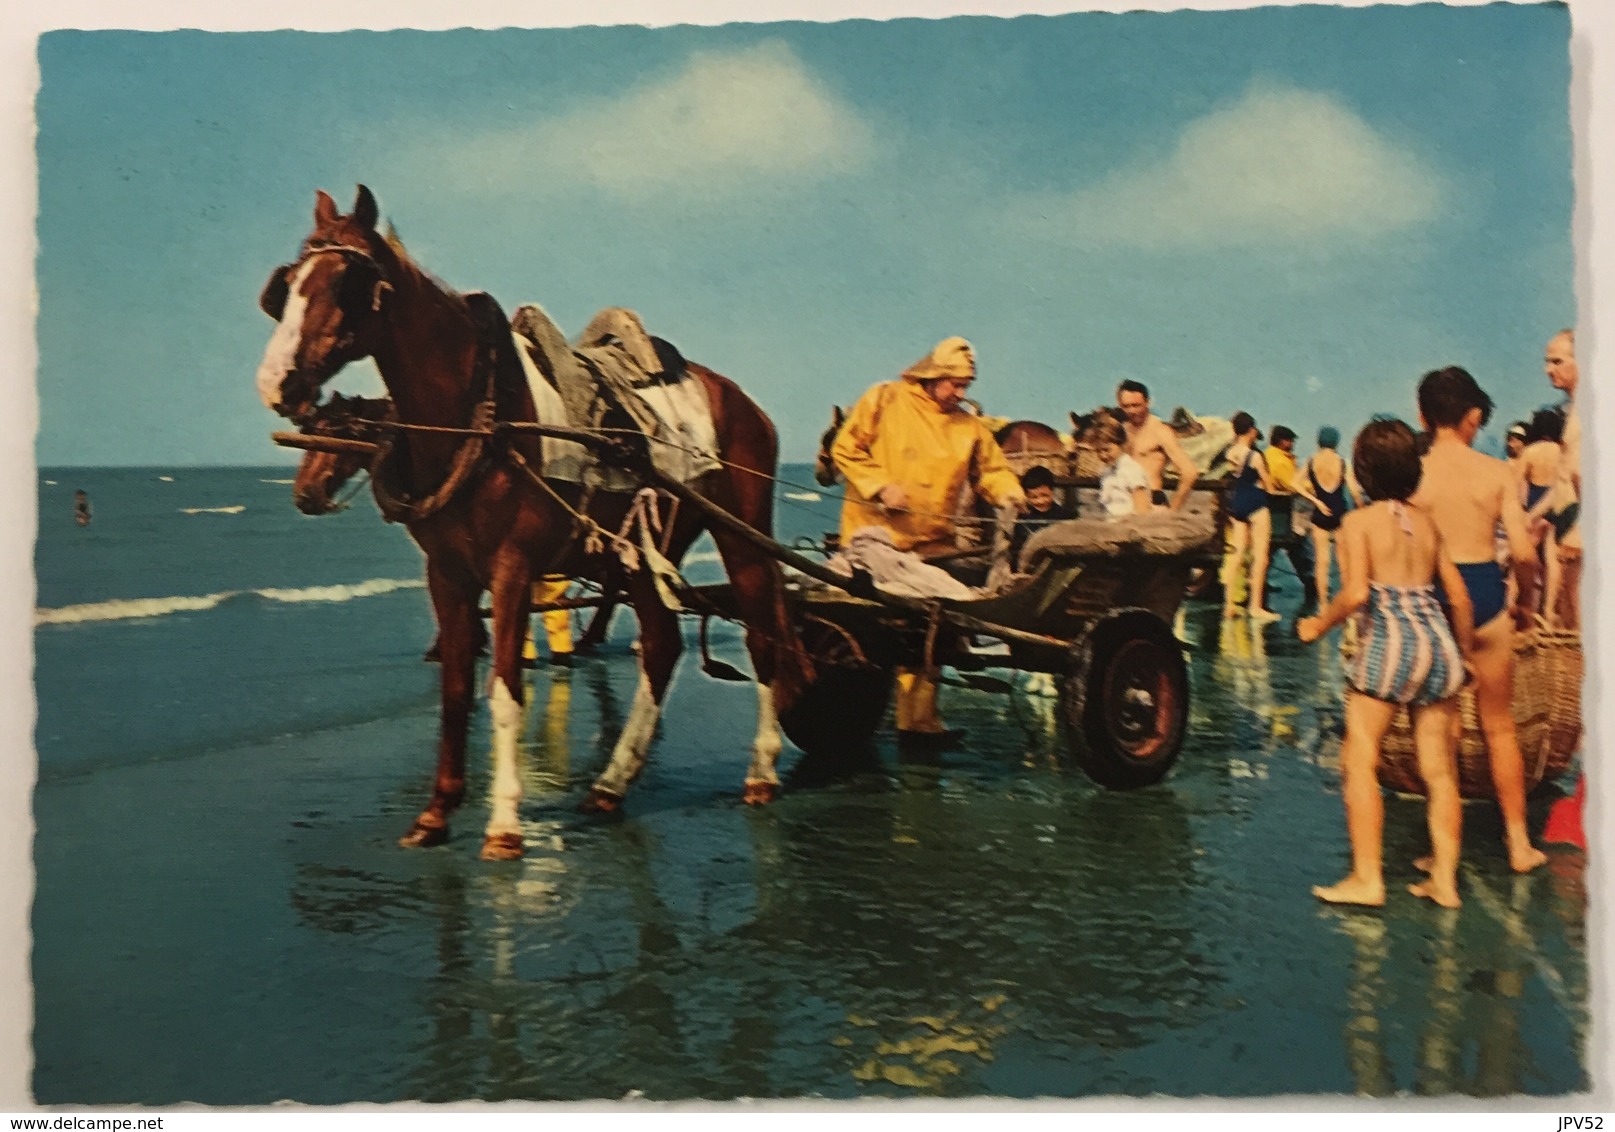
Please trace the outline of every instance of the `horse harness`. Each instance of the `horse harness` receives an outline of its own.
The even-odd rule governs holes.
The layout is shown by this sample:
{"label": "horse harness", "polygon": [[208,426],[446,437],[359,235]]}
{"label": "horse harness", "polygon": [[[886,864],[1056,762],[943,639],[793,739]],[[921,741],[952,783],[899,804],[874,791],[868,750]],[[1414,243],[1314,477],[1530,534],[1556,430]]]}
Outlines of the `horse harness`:
{"label": "horse harness", "polygon": [[[369,420],[345,408],[364,404],[360,397],[332,403],[318,421],[304,419],[305,432],[313,425],[328,436],[345,431],[344,427],[379,435],[369,471],[373,494],[385,521],[407,525],[420,522],[439,512],[490,467],[497,456],[507,457],[534,483],[573,517],[571,534],[557,550],[558,558],[581,536],[587,536],[586,547],[593,554],[610,542],[625,560],[638,558],[638,551],[626,537],[628,527],[647,514],[644,501],[636,501],[623,531],[608,532],[586,514],[595,486],[586,483],[576,504],[568,500],[508,442],[509,433],[500,430],[501,373],[512,396],[522,379],[511,355],[510,323],[496,300],[482,291],[463,295],[477,336],[471,383],[482,391],[466,426],[457,428],[410,424],[392,420]],[[458,434],[462,439],[443,479],[427,495],[415,496],[405,484],[404,454],[409,432]],[[280,270],[264,297],[263,307],[277,317],[283,312],[287,286],[296,267],[312,255],[337,254],[366,264],[378,277],[372,289],[371,310],[378,312],[391,285],[380,262],[367,250],[346,243],[312,244],[298,262]],[[587,357],[580,359],[593,373],[594,369]],[[661,534],[671,535],[671,521]]]}

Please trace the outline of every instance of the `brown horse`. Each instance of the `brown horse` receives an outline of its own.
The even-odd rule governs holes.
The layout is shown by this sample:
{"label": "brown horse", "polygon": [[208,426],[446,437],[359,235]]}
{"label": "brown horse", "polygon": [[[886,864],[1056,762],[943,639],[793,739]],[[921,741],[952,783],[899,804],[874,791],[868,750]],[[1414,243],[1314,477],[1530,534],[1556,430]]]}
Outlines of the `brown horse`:
{"label": "brown horse", "polygon": [[[377,232],[378,206],[367,188],[360,186],[352,213],[344,216],[326,193],[317,192],[313,227],[296,261],[273,272],[259,303],[278,323],[257,373],[257,388],[267,407],[297,421],[315,412],[323,385],[349,361],[372,357],[395,405],[400,428],[393,448],[398,514],[425,555],[427,580],[442,643],[442,710],[437,767],[431,799],[400,844],[427,847],[447,840],[449,813],[461,802],[465,786],[465,747],[472,701],[479,594],[487,589],[493,606],[493,668],[489,698],[494,722],[492,801],[482,852],[486,860],[521,856],[517,746],[522,727],[521,655],[532,579],[541,575],[599,576],[604,558],[581,538],[583,498],[575,485],[542,481],[542,443],[536,436],[489,431],[492,421],[530,422],[538,419],[504,315],[487,297],[452,292],[415,264],[399,241]],[[719,527],[711,531],[730,577],[759,687],[759,722],[743,798],[750,803],[771,800],[779,787],[775,765],[782,743],[776,712],[787,709],[812,674],[784,606],[781,572],[774,561],[736,535]],[[701,494],[759,531],[770,533],[777,438],[771,422],[733,382],[692,362],[687,370],[707,394],[724,465],[695,484]],[[625,729],[583,804],[588,811],[614,811],[641,770],[682,645],[677,615],[663,603],[647,568],[626,581],[640,627],[640,681]],[[666,533],[666,556],[676,563],[706,525],[697,509],[654,504]],[[610,533],[619,529],[632,506],[627,493],[598,492],[586,504],[587,519]]]}
{"label": "brown horse", "polygon": [[351,452],[332,452],[309,450],[299,464],[292,490],[294,505],[304,514],[315,516],[329,514],[342,509],[346,505],[338,500],[337,493],[352,477],[369,466],[367,457]]}
{"label": "brown horse", "polygon": [[[326,450],[310,448],[306,451],[297,469],[292,488],[294,505],[305,514],[319,516],[342,510],[346,505],[337,495],[352,477],[369,468],[374,456],[356,449]],[[367,423],[396,420],[392,402],[385,398],[342,397],[338,394],[330,404],[327,427],[314,426],[315,435],[334,435],[344,439],[367,439],[380,433],[367,427]],[[581,655],[591,653],[604,644],[612,616],[617,606],[620,587],[619,571],[612,569],[600,604],[584,632],[574,643],[574,652]],[[428,660],[436,661],[440,654],[436,639],[425,653]]]}
{"label": "brown horse", "polygon": [[[372,455],[356,448],[345,450],[307,449],[299,465],[292,487],[293,503],[304,514],[318,516],[341,510],[345,505],[337,499],[338,492],[354,476],[370,466]],[[397,419],[391,401],[383,398],[342,397],[335,397],[323,413],[323,419],[313,422],[303,430],[317,436],[332,436],[342,440],[373,440],[381,434],[366,426],[372,423]]]}
{"label": "brown horse", "polygon": [[821,435],[815,458],[814,477],[819,486],[832,487],[841,482],[841,475],[834,463],[832,453],[834,443],[847,414],[838,406],[832,406],[832,415],[831,424]]}

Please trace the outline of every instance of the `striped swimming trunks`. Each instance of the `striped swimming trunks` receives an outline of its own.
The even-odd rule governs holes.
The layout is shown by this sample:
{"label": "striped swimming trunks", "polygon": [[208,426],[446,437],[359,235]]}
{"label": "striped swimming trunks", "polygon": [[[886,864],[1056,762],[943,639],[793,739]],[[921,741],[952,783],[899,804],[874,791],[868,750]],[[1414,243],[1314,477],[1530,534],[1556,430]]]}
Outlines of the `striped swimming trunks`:
{"label": "striped swimming trunks", "polygon": [[1389,586],[1371,582],[1369,602],[1360,613],[1358,647],[1346,675],[1349,688],[1378,700],[1405,705],[1429,705],[1449,698],[1458,692],[1466,679],[1460,651],[1438,600],[1435,585]]}

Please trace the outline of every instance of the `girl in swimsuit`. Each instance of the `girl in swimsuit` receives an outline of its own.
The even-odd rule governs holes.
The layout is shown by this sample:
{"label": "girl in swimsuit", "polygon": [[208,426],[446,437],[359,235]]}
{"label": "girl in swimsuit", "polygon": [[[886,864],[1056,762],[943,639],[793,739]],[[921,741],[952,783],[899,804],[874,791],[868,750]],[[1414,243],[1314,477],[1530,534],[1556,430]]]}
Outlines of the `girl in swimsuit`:
{"label": "girl in swimsuit", "polygon": [[1328,604],[1332,551],[1335,535],[1347,507],[1347,467],[1336,450],[1339,442],[1339,431],[1331,426],[1324,426],[1317,434],[1318,451],[1308,460],[1305,471],[1312,493],[1325,508],[1315,508],[1311,523],[1311,535],[1314,547],[1315,581],[1320,609]]}
{"label": "girl in swimsuit", "polygon": [[[1229,517],[1226,548],[1221,574],[1224,590],[1224,617],[1235,618],[1241,613],[1238,601],[1242,590],[1248,590],[1248,612],[1253,621],[1275,621],[1279,616],[1264,609],[1263,596],[1268,566],[1271,535],[1271,518],[1268,508],[1268,496],[1273,487],[1261,451],[1254,446],[1261,433],[1250,413],[1238,412],[1231,421],[1236,438],[1227,457],[1236,474],[1227,503]],[[1248,575],[1245,571],[1247,551],[1250,557]]]}
{"label": "girl in swimsuit", "polygon": [[[1346,517],[1341,527],[1341,591],[1318,616],[1298,621],[1298,636],[1309,643],[1355,614],[1360,640],[1346,680],[1346,733],[1341,752],[1342,790],[1352,854],[1352,871],[1336,885],[1313,887],[1314,896],[1331,903],[1382,905],[1385,895],[1382,863],[1383,801],[1375,770],[1384,734],[1403,705],[1411,714],[1419,769],[1426,783],[1428,828],[1433,852],[1430,878],[1408,890],[1448,908],[1460,904],[1456,884],[1462,817],[1455,753],[1458,713],[1457,694],[1466,679],[1466,660],[1473,648],[1473,620],[1467,592],[1432,520],[1406,502],[1419,485],[1421,466],[1413,431],[1400,420],[1378,420],[1365,427],[1355,441],[1353,463],[1366,504]],[[1450,602],[1447,613],[1437,599],[1436,578],[1444,585]]]}

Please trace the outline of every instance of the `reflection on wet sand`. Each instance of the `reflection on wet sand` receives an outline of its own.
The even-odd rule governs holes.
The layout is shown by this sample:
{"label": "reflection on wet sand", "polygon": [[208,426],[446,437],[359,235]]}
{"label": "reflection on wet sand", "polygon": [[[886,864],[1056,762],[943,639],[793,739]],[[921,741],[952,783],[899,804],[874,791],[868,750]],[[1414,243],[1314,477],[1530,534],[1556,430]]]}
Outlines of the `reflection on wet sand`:
{"label": "reflection on wet sand", "polygon": [[844,1054],[840,1072],[874,1089],[952,1095],[998,1091],[986,1079],[1005,1040],[1095,1051],[1097,1075],[1106,1052],[1135,1047],[1165,1031],[1193,1025],[1207,1013],[1220,977],[1217,963],[1199,941],[1186,897],[1196,878],[1189,823],[1170,791],[1150,791],[1127,797],[1098,792],[1067,799],[1058,813],[1037,812],[1014,800],[971,797],[935,767],[904,766],[886,808],[852,797],[778,810],[769,823],[781,845],[778,871],[766,875],[757,919],[745,929],[770,943],[835,1009],[841,1019],[829,1042]]}
{"label": "reflection on wet sand", "polygon": [[1387,1096],[1396,1091],[1379,1011],[1385,996],[1384,966],[1389,954],[1388,933],[1383,919],[1376,915],[1325,909],[1319,913],[1329,918],[1339,932],[1350,940],[1353,946],[1352,970],[1346,996],[1348,1012],[1344,1040],[1348,1066],[1358,1095]]}
{"label": "reflection on wet sand", "polygon": [[[1418,909],[1415,916],[1393,918],[1390,913],[1321,909],[1319,915],[1352,943],[1350,978],[1346,991],[1345,1057],[1357,1094],[1388,1097],[1401,1091],[1391,1051],[1397,1015],[1406,1016],[1406,1003],[1418,1002],[1420,1010],[1409,1089],[1416,1095],[1510,1096],[1528,1090],[1535,1067],[1522,1016],[1529,1007],[1533,981],[1547,992],[1567,1020],[1576,1049],[1584,1049],[1587,1035],[1586,986],[1570,986],[1564,973],[1544,956],[1529,930],[1532,896],[1539,887],[1537,876],[1509,876],[1507,897],[1472,867],[1465,867],[1464,883],[1471,902],[1462,910]],[[1494,934],[1500,928],[1509,946],[1499,946]],[[1422,999],[1407,993],[1422,981]],[[1490,922],[1477,924],[1464,918],[1478,916]]]}
{"label": "reflection on wet sand", "polygon": [[606,664],[539,673],[528,693],[534,706],[523,751],[525,861],[490,867],[454,850],[378,856],[359,869],[301,864],[291,898],[305,924],[346,941],[418,940],[412,1000],[421,1034],[410,1064],[376,1098],[559,1100],[620,1097],[683,1098],[1137,1094],[1184,1089],[1175,1056],[1238,1066],[1245,1089],[1263,1078],[1235,1041],[1238,1012],[1264,1008],[1248,965],[1264,952],[1247,914],[1272,915],[1296,943],[1333,930],[1350,943],[1349,960],[1318,972],[1313,1008],[1343,1007],[1344,1064],[1331,1054],[1323,1079],[1364,1094],[1544,1091],[1531,1051],[1558,1048],[1525,1014],[1545,986],[1561,1016],[1572,1016],[1586,996],[1575,945],[1562,955],[1539,943],[1543,925],[1574,921],[1574,874],[1499,890],[1486,875],[1468,879],[1463,915],[1444,924],[1423,909],[1371,915],[1315,912],[1297,890],[1294,908],[1233,907],[1248,881],[1228,874],[1230,798],[1256,816],[1291,782],[1262,772],[1301,739],[1286,727],[1269,647],[1243,627],[1217,627],[1218,656],[1199,655],[1203,722],[1174,780],[1148,791],[1107,793],[1060,769],[1057,706],[1051,697],[957,698],[972,747],[910,762],[883,745],[790,764],[785,798],[764,810],[706,797],[655,805],[654,782],[630,817],[601,823],[574,816],[572,801],[609,751],[618,703]]}

